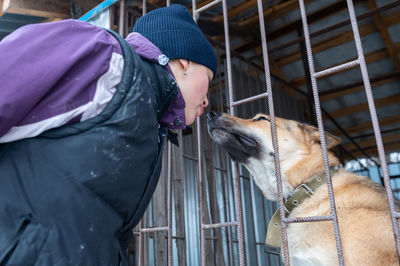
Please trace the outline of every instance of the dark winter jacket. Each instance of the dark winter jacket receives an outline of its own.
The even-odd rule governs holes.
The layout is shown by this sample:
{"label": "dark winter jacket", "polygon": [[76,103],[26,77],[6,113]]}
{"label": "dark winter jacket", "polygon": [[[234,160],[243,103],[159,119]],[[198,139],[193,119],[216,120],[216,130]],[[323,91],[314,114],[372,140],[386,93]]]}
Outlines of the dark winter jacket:
{"label": "dark winter jacket", "polygon": [[[131,229],[139,222],[155,189],[160,173],[163,144],[167,133],[167,126],[182,127],[184,103],[176,83],[167,66],[159,65],[157,59],[161,52],[139,35],[127,37],[128,43],[114,34],[82,22],[69,20],[55,23],[40,24],[22,28],[0,43],[0,141],[0,202],[0,265],[126,265],[125,251],[132,235]],[[44,65],[40,60],[46,61],[49,54],[55,57]],[[14,54],[10,52],[15,45],[20,45]],[[41,45],[44,51],[32,49]],[[140,40],[147,44],[137,46]],[[51,46],[46,46],[46,40],[51,42]],[[138,43],[128,38],[139,39]],[[59,57],[57,51],[66,57]],[[30,40],[30,45],[22,44]],[[36,31],[38,36],[31,35]]]}

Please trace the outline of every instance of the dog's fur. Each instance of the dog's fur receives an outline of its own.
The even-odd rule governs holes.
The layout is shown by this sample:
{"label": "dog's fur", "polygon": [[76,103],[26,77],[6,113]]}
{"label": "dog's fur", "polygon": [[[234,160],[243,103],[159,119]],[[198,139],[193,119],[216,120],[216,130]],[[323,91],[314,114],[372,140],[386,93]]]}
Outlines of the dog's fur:
{"label": "dog's fur", "polygon": [[[345,265],[399,265],[396,249],[386,193],[381,186],[364,177],[339,169],[332,177],[336,207],[341,238]],[[253,176],[256,183],[266,198],[270,200],[278,200],[274,163],[274,152],[272,141],[269,116],[260,114],[251,119],[246,120],[225,114],[218,114],[214,112],[208,114],[208,128],[211,138],[226,149],[233,159],[243,164]],[[306,182],[309,177],[324,171],[323,160],[318,129],[301,123],[276,117],[276,128],[278,140],[278,148],[284,198],[288,197],[297,186]],[[288,224],[288,235],[290,260],[292,265],[338,265],[338,260],[332,221],[322,222]],[[316,190],[314,194],[293,210],[289,217],[300,217],[330,215],[330,205],[328,194],[327,185],[324,184]],[[340,140],[327,132],[326,137],[327,149],[331,148],[338,144]],[[333,153],[328,151],[329,166],[339,165],[338,160]]]}

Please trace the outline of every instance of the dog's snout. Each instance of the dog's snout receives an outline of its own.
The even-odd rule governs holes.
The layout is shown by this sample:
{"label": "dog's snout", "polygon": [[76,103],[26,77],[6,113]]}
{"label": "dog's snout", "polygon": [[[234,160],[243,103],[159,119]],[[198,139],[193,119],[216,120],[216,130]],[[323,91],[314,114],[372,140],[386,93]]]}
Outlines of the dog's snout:
{"label": "dog's snout", "polygon": [[214,111],[212,111],[207,114],[207,119],[210,120],[214,120],[220,116],[221,116],[221,114]]}

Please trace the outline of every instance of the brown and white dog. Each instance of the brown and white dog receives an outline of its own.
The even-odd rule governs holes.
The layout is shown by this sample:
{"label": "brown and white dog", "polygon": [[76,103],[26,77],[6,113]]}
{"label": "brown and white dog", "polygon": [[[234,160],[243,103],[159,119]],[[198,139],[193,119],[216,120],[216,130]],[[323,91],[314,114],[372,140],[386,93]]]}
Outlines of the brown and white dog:
{"label": "brown and white dog", "polygon": [[[367,178],[340,169],[332,175],[332,179],[345,265],[399,265],[387,199],[386,193],[382,187]],[[272,200],[278,200],[274,163],[274,153],[270,125],[270,119],[268,115],[259,114],[247,120],[228,115],[212,112],[207,115],[208,130],[211,137],[215,142],[223,146],[233,159],[246,167],[254,178],[255,182],[267,199]],[[308,181],[310,177],[324,171],[323,160],[318,129],[301,123],[276,117],[276,126],[283,192],[283,198],[289,197],[296,187]],[[290,260],[292,265],[339,265],[332,221],[323,222],[293,223],[288,225],[288,236]],[[306,199],[291,212],[289,217],[303,217],[331,215],[330,206],[326,182],[315,191],[313,195]],[[338,144],[340,140],[327,132],[326,137],[327,149],[331,148]],[[330,166],[339,165],[339,160],[328,150],[328,158]]]}

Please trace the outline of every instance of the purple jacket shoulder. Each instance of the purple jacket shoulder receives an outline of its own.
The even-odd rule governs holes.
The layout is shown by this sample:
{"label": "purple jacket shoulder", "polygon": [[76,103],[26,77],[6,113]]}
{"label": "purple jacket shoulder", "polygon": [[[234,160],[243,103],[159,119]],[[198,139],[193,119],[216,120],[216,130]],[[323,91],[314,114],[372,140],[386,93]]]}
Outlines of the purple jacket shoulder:
{"label": "purple jacket shoulder", "polygon": [[[88,23],[75,20],[65,20],[57,22],[29,25],[21,28],[9,35],[0,42],[0,143],[13,141],[24,138],[37,136],[44,131],[67,124],[84,121],[100,113],[111,99],[121,79],[124,63],[120,46],[117,40],[105,30],[92,25]],[[151,42],[140,35],[135,37],[129,36],[127,40],[141,56],[153,60],[161,53]],[[166,114],[167,119],[163,123],[171,124],[170,120],[175,116],[184,116],[184,101],[180,93],[177,100]]]}

